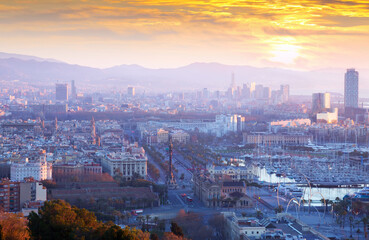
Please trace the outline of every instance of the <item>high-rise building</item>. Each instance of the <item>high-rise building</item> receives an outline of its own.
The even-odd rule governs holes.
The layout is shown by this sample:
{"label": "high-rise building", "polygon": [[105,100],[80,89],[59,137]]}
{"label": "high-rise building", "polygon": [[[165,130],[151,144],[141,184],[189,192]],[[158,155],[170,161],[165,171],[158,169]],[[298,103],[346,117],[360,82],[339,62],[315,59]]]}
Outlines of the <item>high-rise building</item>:
{"label": "high-rise building", "polygon": [[27,158],[23,163],[12,163],[11,166],[11,173],[10,171],[11,180],[16,181],[21,181],[25,178],[31,177],[36,180],[39,181],[47,179],[52,179],[52,164],[48,162],[46,162],[46,156],[42,156],[39,161],[31,162],[29,162]]}
{"label": "high-rise building", "polygon": [[205,99],[209,98],[209,92],[207,88],[204,88],[203,91],[202,95],[204,99],[205,97]]}
{"label": "high-rise building", "polygon": [[58,84],[57,82],[56,87],[56,100],[59,101],[68,101],[68,84]]}
{"label": "high-rise building", "polygon": [[263,91],[262,98],[265,99],[270,99],[271,97],[271,88],[269,87],[263,87]]}
{"label": "high-rise building", "polygon": [[73,79],[71,82],[71,97],[74,99],[78,98],[77,97],[77,91],[75,86],[75,82]]}
{"label": "high-rise building", "polygon": [[264,88],[263,85],[255,85],[255,89],[254,93],[255,91],[254,97],[257,99],[262,99],[263,97],[264,92]]}
{"label": "high-rise building", "polygon": [[280,85],[280,89],[282,97],[282,99],[283,103],[288,102],[290,93],[289,85]]}
{"label": "high-rise building", "polygon": [[250,98],[255,98],[255,93],[256,83],[255,82],[251,82],[249,86],[250,90]]}
{"label": "high-rise building", "polygon": [[230,88],[236,89],[236,87],[235,76],[233,72],[232,75]]}
{"label": "high-rise building", "polygon": [[319,113],[331,107],[330,100],[330,93],[314,93],[312,96],[312,113],[317,114],[315,113]]}
{"label": "high-rise building", "polygon": [[128,96],[133,97],[135,96],[135,87],[128,87],[127,92]]}
{"label": "high-rise building", "polygon": [[243,84],[242,93],[243,98],[247,99],[251,98],[250,91],[250,89],[248,85],[247,84]]}
{"label": "high-rise building", "polygon": [[358,108],[358,87],[359,73],[352,68],[353,69],[347,69],[347,72],[345,73],[344,88],[344,103],[345,109],[348,108]]}

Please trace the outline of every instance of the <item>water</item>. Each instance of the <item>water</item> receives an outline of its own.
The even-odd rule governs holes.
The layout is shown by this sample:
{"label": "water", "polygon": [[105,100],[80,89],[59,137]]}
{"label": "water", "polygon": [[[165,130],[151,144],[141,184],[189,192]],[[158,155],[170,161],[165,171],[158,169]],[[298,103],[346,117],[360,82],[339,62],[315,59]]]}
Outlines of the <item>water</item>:
{"label": "water", "polygon": [[[361,188],[320,188],[312,187],[310,192],[310,187],[302,187],[303,193],[303,199],[307,200],[311,194],[311,200],[314,202],[320,202],[320,200],[324,198],[324,199],[335,200],[337,197],[341,199],[346,195],[357,191]],[[262,181],[268,183],[274,183],[272,184],[279,183],[281,184],[286,183],[295,183],[294,179],[286,177],[277,177],[275,173],[269,175],[265,168],[261,168],[257,166],[253,166],[253,173],[259,177],[259,181]]]}

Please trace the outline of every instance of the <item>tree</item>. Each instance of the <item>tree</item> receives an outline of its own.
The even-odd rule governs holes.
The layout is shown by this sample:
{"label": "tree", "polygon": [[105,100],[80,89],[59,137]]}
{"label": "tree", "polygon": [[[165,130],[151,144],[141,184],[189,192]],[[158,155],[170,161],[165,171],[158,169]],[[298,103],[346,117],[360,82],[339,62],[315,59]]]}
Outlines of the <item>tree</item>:
{"label": "tree", "polygon": [[26,220],[23,216],[22,214],[8,213],[4,212],[0,212],[0,239],[3,240],[24,240],[29,239],[29,234],[27,228]]}
{"label": "tree", "polygon": [[149,219],[150,221],[151,217],[150,215],[145,215],[146,225],[146,229],[148,232],[149,228],[148,223],[149,225]]}
{"label": "tree", "polygon": [[131,229],[127,227],[123,229],[116,225],[111,226],[108,230],[106,230],[101,238],[103,240],[149,240],[150,238],[150,234],[148,233],[144,233],[140,230],[135,229]]}
{"label": "tree", "polygon": [[114,210],[112,213],[113,216],[115,216],[115,221],[116,219],[119,225],[120,223],[120,218],[122,217],[122,213],[120,211]]}
{"label": "tree", "polygon": [[141,229],[142,227],[143,229],[144,217],[140,215],[141,216],[137,216],[137,218],[136,218],[140,225],[141,225]]}
{"label": "tree", "polygon": [[225,219],[223,214],[215,214],[217,215],[213,215],[208,221],[209,225],[215,229],[216,233],[216,234],[219,238],[220,239],[224,239],[225,234],[224,230],[225,232],[224,226],[225,228]]}
{"label": "tree", "polygon": [[29,221],[28,226],[31,232],[31,236],[35,239],[79,239],[83,236],[86,236],[91,234],[90,230],[99,227],[99,225],[94,214],[84,209],[73,207],[64,201],[60,200],[45,202],[44,206],[40,209],[39,214],[33,212],[28,216]]}
{"label": "tree", "polygon": [[284,209],[282,205],[278,205],[278,206],[279,207],[275,208],[275,212],[278,213],[282,213]]}
{"label": "tree", "polygon": [[160,240],[157,234],[155,233],[151,233],[150,236],[150,240]]}
{"label": "tree", "polygon": [[263,217],[263,213],[259,210],[257,210],[256,215],[257,218],[261,219]]}
{"label": "tree", "polygon": [[162,240],[183,240],[183,237],[181,237],[176,235],[172,232],[168,232],[164,233]]}
{"label": "tree", "polygon": [[172,222],[171,225],[170,230],[171,228],[171,232],[177,236],[182,237],[184,236],[182,229],[183,228],[181,228],[176,224],[178,223]]}
{"label": "tree", "polygon": [[28,218],[28,225],[30,234],[32,240],[81,240],[90,239],[113,240],[149,240],[149,233],[144,233],[140,230],[127,228],[123,229],[111,222],[105,223],[97,221],[95,215],[85,209],[80,209],[61,200],[50,201],[45,202],[43,207],[39,210],[39,214],[32,212]]}
{"label": "tree", "polygon": [[367,226],[369,222],[369,217],[367,216],[366,216],[362,218],[361,221],[363,223],[364,231],[365,239],[368,239]]}

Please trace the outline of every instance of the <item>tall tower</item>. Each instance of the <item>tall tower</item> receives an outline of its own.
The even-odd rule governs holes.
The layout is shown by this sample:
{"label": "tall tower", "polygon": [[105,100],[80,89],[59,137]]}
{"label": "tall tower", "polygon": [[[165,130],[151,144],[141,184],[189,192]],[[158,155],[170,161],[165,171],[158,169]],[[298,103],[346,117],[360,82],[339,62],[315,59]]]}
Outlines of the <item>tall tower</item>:
{"label": "tall tower", "polygon": [[345,73],[344,88],[344,103],[345,109],[348,108],[358,108],[358,97],[359,86],[358,88],[359,73],[352,68],[353,69],[347,69],[347,72]]}
{"label": "tall tower", "polygon": [[68,84],[59,84],[57,83],[55,87],[56,91],[56,100],[59,101],[68,101]]}
{"label": "tall tower", "polygon": [[77,91],[75,86],[75,82],[73,79],[71,82],[71,95],[73,99],[76,99],[77,97]]}
{"label": "tall tower", "polygon": [[128,87],[127,89],[127,93],[129,97],[134,97],[135,95],[135,87]]}
{"label": "tall tower", "polygon": [[173,172],[172,161],[173,151],[173,147],[172,140],[170,137],[169,150],[169,166],[167,178],[167,182],[168,188],[175,189],[173,188],[177,188],[177,186],[175,178]]}
{"label": "tall tower", "polygon": [[289,85],[280,85],[280,90],[282,95],[282,99],[283,103],[288,102],[290,93]]}
{"label": "tall tower", "polygon": [[55,129],[55,133],[58,129],[58,121],[56,116],[55,119],[54,125]]}
{"label": "tall tower", "polygon": [[235,89],[236,89],[236,87],[235,76],[233,72],[232,73],[231,84],[230,88]]}
{"label": "tall tower", "polygon": [[91,132],[92,144],[95,145],[96,145],[96,134],[95,121],[93,117],[92,116],[91,125]]}

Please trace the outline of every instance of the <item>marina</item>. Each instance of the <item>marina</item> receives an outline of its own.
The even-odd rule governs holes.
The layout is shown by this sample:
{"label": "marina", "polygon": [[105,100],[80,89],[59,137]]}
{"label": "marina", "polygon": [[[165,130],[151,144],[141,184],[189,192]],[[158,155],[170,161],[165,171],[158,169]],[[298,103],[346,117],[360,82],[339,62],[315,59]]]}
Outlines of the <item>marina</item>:
{"label": "marina", "polygon": [[368,173],[362,165],[348,160],[346,156],[335,156],[334,158],[310,156],[275,155],[261,154],[255,155],[249,154],[237,159],[228,159],[232,166],[248,167],[252,173],[254,179],[262,185],[267,186],[270,191],[276,191],[278,188],[281,197],[309,199],[316,205],[321,204],[322,199],[327,200],[343,199],[347,195],[351,195],[363,188],[369,186],[368,179]]}

